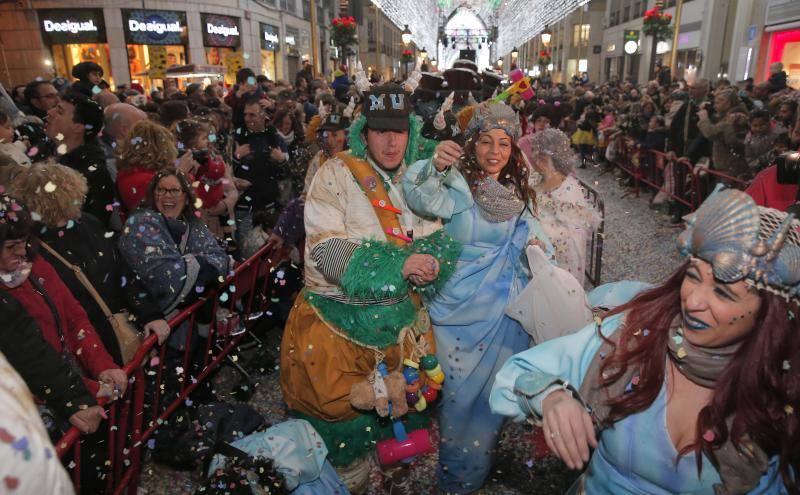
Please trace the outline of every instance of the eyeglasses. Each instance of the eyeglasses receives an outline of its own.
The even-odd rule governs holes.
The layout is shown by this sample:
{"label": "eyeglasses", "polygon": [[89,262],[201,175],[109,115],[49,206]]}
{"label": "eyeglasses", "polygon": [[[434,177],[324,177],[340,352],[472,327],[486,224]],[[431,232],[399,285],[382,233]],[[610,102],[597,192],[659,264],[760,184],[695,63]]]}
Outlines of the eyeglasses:
{"label": "eyeglasses", "polygon": [[157,187],[155,190],[156,195],[161,196],[173,197],[178,197],[183,192],[182,189],[176,188],[164,189],[166,188]]}

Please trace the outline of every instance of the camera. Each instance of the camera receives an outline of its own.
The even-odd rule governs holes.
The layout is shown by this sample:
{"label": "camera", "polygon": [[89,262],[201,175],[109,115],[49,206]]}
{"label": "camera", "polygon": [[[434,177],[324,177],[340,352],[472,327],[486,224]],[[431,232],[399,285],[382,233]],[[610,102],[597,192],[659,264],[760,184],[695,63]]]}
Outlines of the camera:
{"label": "camera", "polygon": [[197,149],[192,151],[192,155],[194,160],[201,165],[205,165],[208,162],[210,154],[208,149]]}
{"label": "camera", "polygon": [[790,151],[782,154],[777,157],[774,162],[777,167],[777,183],[785,185],[800,185],[800,152],[794,151]]}

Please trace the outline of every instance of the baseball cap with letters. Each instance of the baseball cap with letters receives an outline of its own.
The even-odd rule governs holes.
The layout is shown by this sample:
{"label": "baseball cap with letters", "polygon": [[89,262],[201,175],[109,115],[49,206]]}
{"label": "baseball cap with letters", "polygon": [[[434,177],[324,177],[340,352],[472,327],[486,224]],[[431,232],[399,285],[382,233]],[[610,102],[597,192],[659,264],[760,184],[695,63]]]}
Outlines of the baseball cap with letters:
{"label": "baseball cap with letters", "polygon": [[386,84],[377,87],[373,87],[371,91],[365,93],[364,97],[362,113],[367,119],[367,128],[375,130],[386,130],[402,132],[410,130],[409,117],[411,110],[409,95],[401,86],[394,84]]}

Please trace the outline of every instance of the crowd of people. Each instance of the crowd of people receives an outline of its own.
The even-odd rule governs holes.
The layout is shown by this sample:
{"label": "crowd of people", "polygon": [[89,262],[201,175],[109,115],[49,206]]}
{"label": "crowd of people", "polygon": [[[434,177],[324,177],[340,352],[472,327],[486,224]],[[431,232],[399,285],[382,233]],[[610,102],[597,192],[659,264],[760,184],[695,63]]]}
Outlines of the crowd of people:
{"label": "crowd of people", "polygon": [[[147,93],[138,85],[113,89],[104,81],[102,68],[88,61],[73,68],[74,81],[39,79],[0,94],[0,292],[4,325],[0,337],[0,394],[16,404],[14,414],[0,414],[0,441],[46,465],[35,477],[9,474],[4,482],[72,490],[49,444],[73,426],[81,431],[81,493],[102,493],[110,467],[104,402],[124,397],[130,382],[124,371],[143,335],[156,334],[168,363],[202,368],[214,304],[205,304],[192,321],[205,332],[166,323],[184,307],[205,299],[242,262],[267,245],[291,250],[297,289],[275,306],[282,330],[279,384],[290,421],[267,428],[255,409],[240,409],[251,426],[234,445],[255,457],[273,454],[257,481],[274,493],[365,493],[377,449],[387,494],[409,493],[411,457],[438,448],[437,490],[442,493],[475,493],[486,483],[504,421],[528,419],[542,428],[548,448],[571,469],[583,470],[570,493],[797,493],[800,332],[797,326],[800,238],[794,218],[800,158],[783,152],[800,146],[797,98],[779,65],[766,83],[739,85],[688,76],[675,83],[660,77],[640,87],[628,81],[595,84],[583,78],[564,85],[537,79],[535,99],[497,98],[503,77],[487,70],[481,80],[469,61],[451,78],[414,71],[407,80],[381,83],[359,69],[351,79],[341,69],[331,83],[305,65],[293,83],[275,82],[242,68],[233,86],[174,83]],[[576,174],[576,167],[601,166],[627,179],[617,162],[621,153],[639,155],[636,167],[651,167],[652,152],[691,165],[693,175],[709,169],[697,210],[687,217],[684,178],[667,167],[653,188],[652,205],[668,204],[676,222],[687,222],[678,246],[687,260],[657,286],[620,281],[584,293],[587,246],[602,219]],[[558,311],[532,311],[544,290],[561,296]],[[215,467],[204,489],[232,492]],[[212,392],[200,390],[186,406],[218,403]],[[169,399],[180,390],[168,381],[160,391]],[[275,438],[294,444],[291,454]],[[439,445],[428,429],[436,422]]]}

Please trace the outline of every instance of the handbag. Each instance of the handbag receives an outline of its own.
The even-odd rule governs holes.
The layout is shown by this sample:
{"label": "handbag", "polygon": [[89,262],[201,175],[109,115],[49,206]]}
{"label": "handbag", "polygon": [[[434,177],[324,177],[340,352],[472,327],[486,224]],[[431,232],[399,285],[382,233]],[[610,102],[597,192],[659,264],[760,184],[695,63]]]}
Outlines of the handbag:
{"label": "handbag", "polygon": [[39,244],[57,259],[57,260],[73,271],[76,277],[93,298],[98,305],[113,329],[118,342],[123,360],[126,364],[132,359],[142,342],[143,336],[131,322],[129,313],[125,310],[113,314],[110,309],[96,290],[91,282],[79,267],[69,262],[49,245],[43,241]]}

